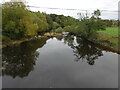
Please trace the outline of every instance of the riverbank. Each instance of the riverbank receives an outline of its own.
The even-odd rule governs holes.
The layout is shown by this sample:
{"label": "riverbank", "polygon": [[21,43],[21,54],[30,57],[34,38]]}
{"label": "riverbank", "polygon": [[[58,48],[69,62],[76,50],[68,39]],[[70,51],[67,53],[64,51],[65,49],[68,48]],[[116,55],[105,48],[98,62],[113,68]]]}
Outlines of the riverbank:
{"label": "riverbank", "polygon": [[[85,39],[93,44],[98,45],[96,46],[106,51],[108,51],[120,54],[120,44],[119,46],[120,42],[119,44],[120,36],[118,33],[118,27],[107,27],[106,30],[98,31],[91,36],[92,37],[88,38]],[[75,36],[82,37],[78,35],[77,35]],[[83,36],[82,38],[84,38]]]}
{"label": "riverbank", "polygon": [[4,41],[0,44],[0,48],[10,47],[11,46],[15,46],[27,41],[30,41],[32,39],[21,39],[19,40],[14,40]]}
{"label": "riverbank", "polygon": [[18,40],[12,40],[9,38],[5,38],[1,41],[3,42],[0,42],[0,48],[2,48],[14,46],[21,44],[21,43],[29,41],[33,39],[40,39],[46,37],[50,38],[51,37],[55,37],[63,35],[60,33],[47,33],[43,34],[41,37],[41,35],[29,38],[26,38]]}
{"label": "riverbank", "polygon": [[[118,41],[120,38],[118,34],[118,28],[116,27],[110,27],[108,28],[104,31],[98,31],[95,36],[98,36],[93,40],[89,40],[88,38],[89,41],[95,44],[100,48],[105,50],[108,51],[114,52],[120,54],[120,49],[119,51],[120,46],[118,45]],[[1,46],[0,44],[0,48],[8,47],[13,46],[15,46],[27,41],[29,41],[33,39],[40,39],[44,37],[49,37],[50,38],[55,37],[62,36],[62,33],[46,33],[41,36],[40,35],[36,37],[28,38],[30,39],[26,38],[28,39],[14,40],[9,40],[9,39],[5,41],[4,40]]]}
{"label": "riverbank", "polygon": [[118,47],[115,47],[115,48],[107,43],[96,42],[94,41],[89,41],[95,44],[96,45],[98,45],[96,46],[103,50],[113,52],[119,54],[120,54],[120,51]]}
{"label": "riverbank", "polygon": [[119,54],[120,54],[120,44],[119,46],[120,35],[118,33],[118,27],[107,27],[109,28],[105,28],[107,29],[103,31],[98,31],[96,34],[97,37],[96,38],[93,42],[98,45],[98,46],[110,51],[115,52]]}

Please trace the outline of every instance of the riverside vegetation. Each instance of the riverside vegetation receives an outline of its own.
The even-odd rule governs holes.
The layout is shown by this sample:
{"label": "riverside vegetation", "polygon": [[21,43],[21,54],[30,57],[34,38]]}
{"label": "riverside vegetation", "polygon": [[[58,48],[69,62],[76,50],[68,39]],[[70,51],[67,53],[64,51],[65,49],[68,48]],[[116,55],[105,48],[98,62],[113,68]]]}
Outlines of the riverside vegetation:
{"label": "riverside vegetation", "polygon": [[68,16],[52,14],[48,14],[41,12],[36,12],[30,11],[28,7],[22,2],[13,2],[9,1],[11,2],[5,2],[2,6],[2,35],[1,35],[3,43],[3,44],[1,47],[11,46],[9,45],[17,44],[21,43],[21,42],[30,40],[32,38],[38,38],[39,35],[43,36],[54,36],[61,35],[62,32],[69,32],[70,35],[74,35],[79,36],[86,39],[91,41],[97,43],[110,47],[112,47],[116,50],[118,50],[118,41],[119,37],[118,32],[118,21],[116,20],[102,20],[99,16],[101,15],[101,11],[99,10],[95,10],[90,18],[87,14],[87,12],[84,16],[81,12],[79,15],[79,19],[76,19],[72,17]]}

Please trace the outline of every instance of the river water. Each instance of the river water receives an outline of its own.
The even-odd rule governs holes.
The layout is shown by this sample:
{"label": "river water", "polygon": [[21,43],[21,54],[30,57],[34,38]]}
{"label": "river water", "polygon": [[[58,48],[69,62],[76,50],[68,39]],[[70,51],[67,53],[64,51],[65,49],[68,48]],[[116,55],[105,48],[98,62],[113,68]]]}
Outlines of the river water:
{"label": "river water", "polygon": [[3,50],[2,57],[3,61],[2,62],[2,79],[3,83],[2,84],[3,88],[117,88],[118,86],[118,54],[106,51],[105,51],[90,43],[80,38],[73,36],[62,36],[64,37],[44,38],[37,40],[33,40],[26,42],[23,43],[17,46],[4,48]]}

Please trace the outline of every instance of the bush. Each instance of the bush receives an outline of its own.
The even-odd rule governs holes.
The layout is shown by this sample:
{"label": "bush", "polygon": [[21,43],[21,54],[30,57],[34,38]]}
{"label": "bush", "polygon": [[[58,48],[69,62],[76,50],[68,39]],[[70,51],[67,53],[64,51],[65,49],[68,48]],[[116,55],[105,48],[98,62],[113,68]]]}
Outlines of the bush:
{"label": "bush", "polygon": [[60,33],[64,32],[64,29],[61,27],[57,28],[55,31],[56,33]]}
{"label": "bush", "polygon": [[73,26],[68,26],[70,25],[64,27],[65,32],[67,32],[75,34],[76,32],[76,27],[72,25]]}

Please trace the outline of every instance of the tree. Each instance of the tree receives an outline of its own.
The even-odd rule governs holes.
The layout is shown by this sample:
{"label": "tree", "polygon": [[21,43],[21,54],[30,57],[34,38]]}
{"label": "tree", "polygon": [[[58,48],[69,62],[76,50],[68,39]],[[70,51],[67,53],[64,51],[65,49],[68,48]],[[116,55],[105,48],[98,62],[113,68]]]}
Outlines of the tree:
{"label": "tree", "polygon": [[53,22],[53,29],[55,29],[59,27],[59,24],[57,22]]}
{"label": "tree", "polygon": [[9,6],[9,8],[20,7],[24,9],[26,9],[26,6],[23,0],[12,0],[9,2],[5,2],[2,7],[4,8],[8,8]]}
{"label": "tree", "polygon": [[99,18],[100,14],[101,16],[101,11],[98,9],[94,11],[93,15],[97,18]]}
{"label": "tree", "polygon": [[37,32],[39,33],[46,32],[48,29],[48,25],[45,14],[44,13],[36,12],[35,11],[36,16],[34,17],[36,22],[38,26],[38,28]]}
{"label": "tree", "polygon": [[46,14],[46,18],[48,25],[49,32],[51,30],[52,30],[53,25],[53,21],[51,17],[49,16],[51,15]]}
{"label": "tree", "polygon": [[80,21],[79,26],[77,26],[77,33],[83,37],[88,39],[89,38],[97,31],[100,30],[105,30],[105,24],[99,17],[101,14],[100,10],[96,10],[95,12],[94,10],[94,15],[88,19],[86,17]]}
{"label": "tree", "polygon": [[0,37],[2,33],[2,7],[0,5]]}
{"label": "tree", "polygon": [[55,30],[56,33],[60,33],[64,32],[64,29],[60,27]]}
{"label": "tree", "polygon": [[25,8],[25,4],[22,2],[6,2],[4,5],[3,9],[1,10],[3,11],[2,16],[3,24],[2,22],[3,28],[3,35],[10,37],[12,39],[19,39],[23,38],[27,36],[35,36],[37,33],[38,28],[38,24],[36,22],[35,17],[36,17],[34,13],[31,12]]}
{"label": "tree", "polygon": [[76,29],[75,26],[71,25],[73,26],[68,26],[70,25],[66,26],[63,28],[65,32],[70,32],[68,33],[75,34],[76,33]]}
{"label": "tree", "polygon": [[33,23],[35,22],[34,14],[33,14],[29,12],[28,16],[26,16],[20,20],[20,27],[23,27],[24,28],[26,32],[25,31],[25,36],[33,36],[37,35],[38,26],[37,23]]}

